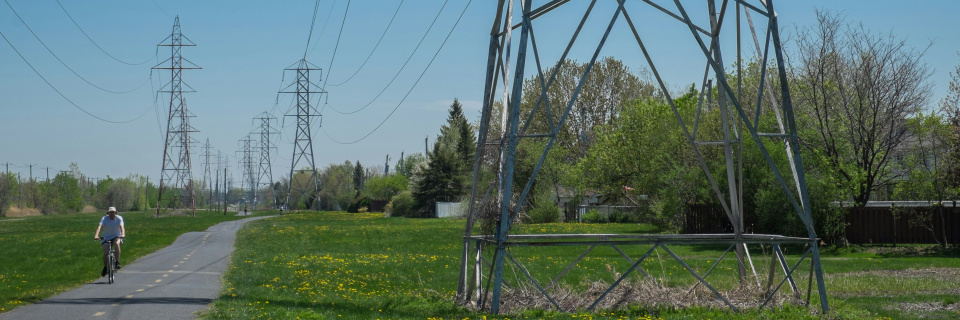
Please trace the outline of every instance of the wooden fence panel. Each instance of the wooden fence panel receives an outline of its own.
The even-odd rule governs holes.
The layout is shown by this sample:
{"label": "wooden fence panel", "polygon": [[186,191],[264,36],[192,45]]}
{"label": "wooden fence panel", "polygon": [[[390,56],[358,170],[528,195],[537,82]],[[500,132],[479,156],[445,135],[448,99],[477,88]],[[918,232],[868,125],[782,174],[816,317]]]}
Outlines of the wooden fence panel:
{"label": "wooden fence panel", "polygon": [[[899,214],[894,215],[894,210],[888,207],[849,208],[846,218],[845,238],[851,243],[858,244],[896,244],[900,243],[921,244],[932,244],[944,241],[944,230],[949,244],[960,244],[960,212],[959,208],[948,207],[942,208],[942,215],[939,207],[904,207],[898,208]],[[924,224],[912,223],[917,217],[924,214],[929,216],[929,221]]]}

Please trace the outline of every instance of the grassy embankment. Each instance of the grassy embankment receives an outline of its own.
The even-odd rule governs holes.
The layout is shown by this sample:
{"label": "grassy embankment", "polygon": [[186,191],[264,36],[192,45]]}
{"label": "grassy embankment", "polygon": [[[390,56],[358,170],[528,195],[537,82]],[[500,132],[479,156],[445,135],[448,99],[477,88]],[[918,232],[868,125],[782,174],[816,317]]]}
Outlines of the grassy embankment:
{"label": "grassy embankment", "polygon": [[[236,247],[221,295],[202,317],[210,319],[480,319],[497,317],[472,312],[451,302],[456,290],[463,220],[382,218],[379,214],[304,213],[251,223],[238,234]],[[828,250],[823,254],[833,318],[850,319],[957,318],[960,282],[960,259],[949,254],[915,256],[866,253],[832,252]],[[597,312],[591,314],[529,311],[500,316],[499,318],[591,318],[632,319],[657,318],[676,319],[689,318],[738,319],[747,318],[818,319],[804,307],[789,307],[757,314],[755,310],[742,313],[703,308],[683,309],[630,307],[626,310]],[[598,247],[565,278],[573,290],[583,289],[588,281],[612,281],[614,272],[622,272],[630,266],[611,247]],[[512,250],[514,256],[527,266],[538,265],[530,271],[540,282],[546,282],[580,254],[584,248],[550,247],[546,248],[519,248]],[[650,231],[633,224],[547,224],[517,226],[529,233],[640,233]],[[660,250],[642,265],[652,276],[672,286],[688,286],[696,280]],[[712,246],[670,246],[676,253],[686,258],[701,275],[725,248]],[[713,275],[710,282],[722,290],[736,286],[734,277]],[[756,250],[753,257],[759,272],[766,269],[770,257]],[[734,262],[728,254],[715,274],[735,272]],[[623,248],[635,257],[647,247]],[[806,272],[798,276],[798,286],[806,287]],[[787,255],[791,265],[798,259],[798,255]],[[788,248],[788,253],[799,252],[800,248]],[[509,277],[520,276],[515,268]]]}
{"label": "grassy embankment", "polygon": [[[85,213],[80,214],[39,216],[15,218],[0,218],[0,308],[0,312],[8,311],[27,303],[32,303],[99,278],[102,265],[100,245],[93,239],[99,219],[104,213]],[[181,234],[194,231],[202,231],[219,222],[241,219],[232,213],[227,215],[197,211],[197,217],[174,216],[154,218],[152,212],[122,212],[127,230],[121,263],[127,263],[171,244]]]}

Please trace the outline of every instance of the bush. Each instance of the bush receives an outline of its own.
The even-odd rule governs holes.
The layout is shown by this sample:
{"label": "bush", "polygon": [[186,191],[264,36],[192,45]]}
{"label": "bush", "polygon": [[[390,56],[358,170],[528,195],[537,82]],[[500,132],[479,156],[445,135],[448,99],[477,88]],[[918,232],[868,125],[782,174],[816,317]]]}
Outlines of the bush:
{"label": "bush", "polygon": [[412,194],[410,191],[404,191],[393,197],[387,206],[390,216],[395,217],[419,217],[416,210],[414,209],[416,204]]}
{"label": "bush", "polygon": [[608,218],[609,222],[614,223],[632,223],[639,222],[635,215],[629,212],[616,211],[611,213]]}
{"label": "bush", "polygon": [[347,209],[347,212],[352,213],[359,213],[361,208],[363,208],[365,212],[371,205],[372,200],[368,197],[363,195],[358,195],[350,204]]}
{"label": "bush", "polygon": [[559,222],[561,210],[553,201],[543,201],[528,212],[530,223],[552,223]]}
{"label": "bush", "polygon": [[599,211],[595,209],[591,209],[581,217],[582,222],[589,223],[602,223],[607,222],[605,218],[601,216]]}

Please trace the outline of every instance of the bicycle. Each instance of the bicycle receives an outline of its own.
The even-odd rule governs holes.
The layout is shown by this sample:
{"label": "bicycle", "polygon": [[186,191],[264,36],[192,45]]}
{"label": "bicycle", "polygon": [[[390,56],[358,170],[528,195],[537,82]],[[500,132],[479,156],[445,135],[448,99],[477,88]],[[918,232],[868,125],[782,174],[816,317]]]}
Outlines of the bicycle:
{"label": "bicycle", "polygon": [[[110,246],[108,254],[108,262],[107,271],[108,283],[111,284],[114,282],[114,275],[116,271],[116,264],[117,262],[115,254],[115,249],[114,244],[112,240],[105,240],[102,236],[97,239],[101,241],[101,247],[104,242],[109,243]],[[123,243],[123,238],[121,237],[117,237],[118,243]]]}

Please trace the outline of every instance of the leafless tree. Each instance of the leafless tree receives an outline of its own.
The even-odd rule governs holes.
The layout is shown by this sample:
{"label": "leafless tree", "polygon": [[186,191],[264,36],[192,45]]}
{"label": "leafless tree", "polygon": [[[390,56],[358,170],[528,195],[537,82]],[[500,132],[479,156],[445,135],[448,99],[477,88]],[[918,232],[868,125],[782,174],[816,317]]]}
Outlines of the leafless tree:
{"label": "leafless tree", "polygon": [[925,52],[908,46],[904,41],[891,34],[874,34],[862,26],[846,23],[840,15],[817,11],[817,25],[798,30],[796,55],[794,59],[794,90],[798,120],[801,130],[811,130],[802,134],[804,147],[818,155],[821,169],[837,176],[857,204],[864,205],[873,192],[890,184],[897,176],[890,168],[892,157],[897,149],[901,147],[908,133],[905,125],[906,119],[918,113],[928,102],[931,96],[930,71],[922,59]]}

